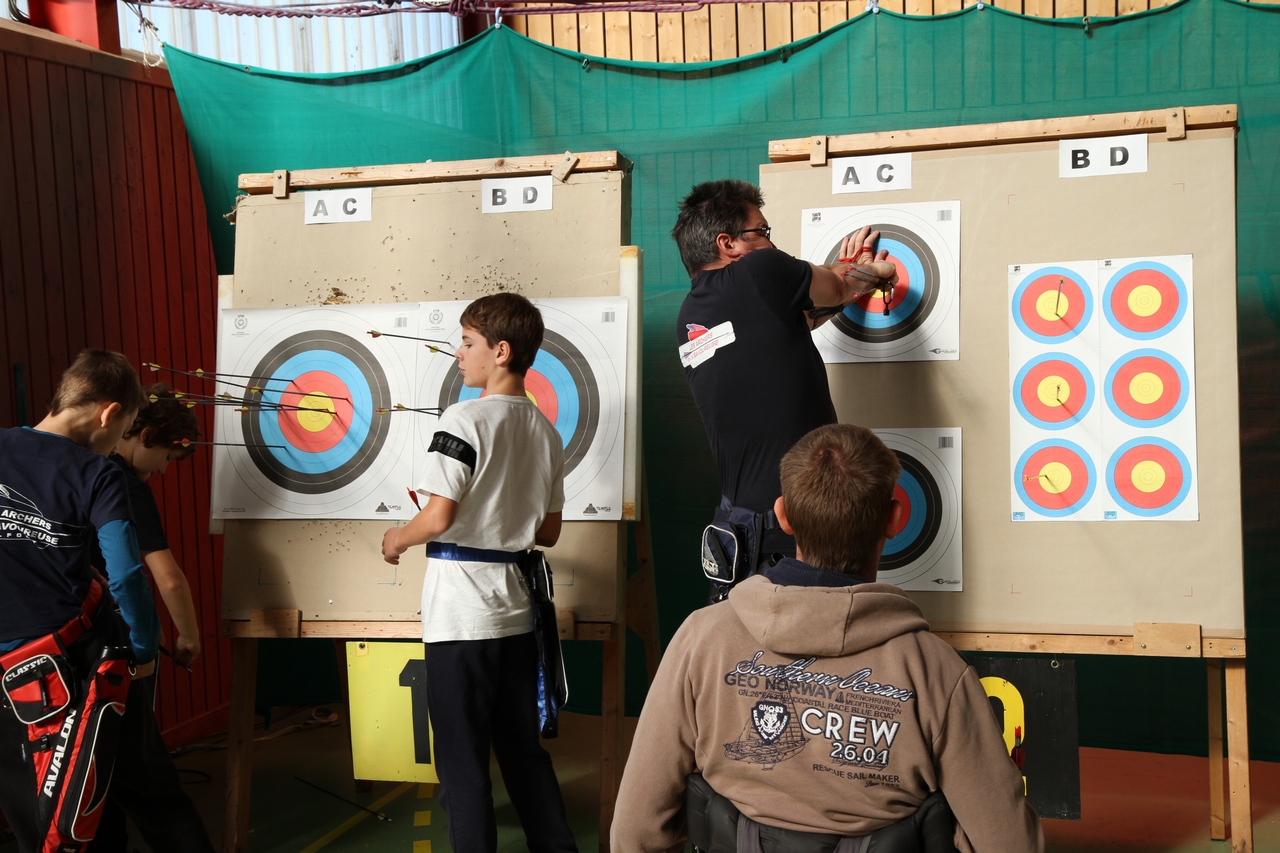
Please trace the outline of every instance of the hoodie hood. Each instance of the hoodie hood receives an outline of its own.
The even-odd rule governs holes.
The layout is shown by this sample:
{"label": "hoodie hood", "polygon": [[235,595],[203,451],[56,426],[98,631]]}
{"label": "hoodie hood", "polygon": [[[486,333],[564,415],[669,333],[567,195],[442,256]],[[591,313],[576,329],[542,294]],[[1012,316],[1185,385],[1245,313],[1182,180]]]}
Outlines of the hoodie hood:
{"label": "hoodie hood", "polygon": [[750,634],[767,650],[782,655],[804,657],[841,657],[865,651],[903,634],[928,630],[928,624],[918,606],[903,592],[892,584],[864,583],[843,587],[787,586],[774,584],[764,577],[757,575],[736,586],[727,600]]}

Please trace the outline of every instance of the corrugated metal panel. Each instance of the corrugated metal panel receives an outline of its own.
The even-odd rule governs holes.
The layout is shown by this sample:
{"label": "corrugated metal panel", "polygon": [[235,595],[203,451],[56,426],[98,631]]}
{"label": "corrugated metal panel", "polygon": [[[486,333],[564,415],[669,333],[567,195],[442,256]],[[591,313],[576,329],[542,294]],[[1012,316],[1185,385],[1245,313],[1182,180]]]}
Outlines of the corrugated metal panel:
{"label": "corrugated metal panel", "polygon": [[[7,22],[0,26],[0,320],[0,349],[6,362],[0,374],[0,428],[40,420],[61,373],[82,347],[103,347],[125,353],[136,366],[147,360],[184,367],[214,363],[216,277],[204,203],[176,97],[166,72],[123,59],[95,57],[83,45]],[[177,742],[202,737],[224,728],[230,681],[230,642],[219,637],[221,542],[208,535],[211,456],[201,452],[158,479],[155,490],[173,552],[187,575],[199,617],[204,651],[189,675],[162,658],[157,714],[166,736]],[[212,434],[208,410],[200,412],[202,432]],[[175,631],[160,607],[169,637]]]}
{"label": "corrugated metal panel", "polygon": [[[398,12],[373,18],[277,18],[219,15],[206,11],[143,7],[143,14],[154,23],[164,41],[186,51],[234,63],[292,72],[334,72],[367,70],[416,59],[460,43],[458,20],[447,14]],[[149,45],[136,12],[121,2],[118,6],[121,47],[154,54],[158,48],[153,39]],[[278,4],[258,0],[239,0],[266,7]],[[10,18],[6,3],[0,3],[0,17]],[[25,8],[25,0],[20,0],[20,8]]]}

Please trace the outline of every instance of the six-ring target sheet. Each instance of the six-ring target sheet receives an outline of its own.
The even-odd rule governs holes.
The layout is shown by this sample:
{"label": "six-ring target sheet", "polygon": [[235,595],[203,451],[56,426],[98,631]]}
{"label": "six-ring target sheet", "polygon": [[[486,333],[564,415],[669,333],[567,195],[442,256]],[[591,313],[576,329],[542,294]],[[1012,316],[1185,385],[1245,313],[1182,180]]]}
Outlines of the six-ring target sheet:
{"label": "six-ring target sheet", "polygon": [[1012,512],[1013,520],[1198,520],[1191,255],[1020,265],[1009,267],[1010,329]]}
{"label": "six-ring target sheet", "polygon": [[826,363],[883,361],[955,360],[959,359],[960,201],[943,201],[801,210],[801,257],[815,264],[824,265],[838,261],[843,239],[866,225],[881,233],[877,248],[888,250],[889,258],[896,266],[899,280],[892,291],[875,291],[858,299],[814,332],[814,341]]}
{"label": "six-ring target sheet", "polygon": [[[619,520],[622,516],[625,379],[627,304],[625,297],[534,299],[543,316],[545,328],[543,345],[525,379],[526,392],[559,433],[564,444],[565,520]],[[436,355],[419,373],[416,392],[417,405],[445,408],[458,401],[482,396],[480,389],[466,387],[453,359]],[[468,302],[423,303],[420,324],[422,336],[447,340],[452,348],[461,342],[460,316]],[[433,432],[428,429],[418,432],[418,452],[424,455]]]}
{"label": "six-ring target sheet", "polygon": [[213,516],[219,518],[410,518],[413,513],[406,489],[412,481],[415,421],[408,416],[377,413],[413,396],[414,371],[420,345],[406,339],[371,339],[370,330],[417,336],[418,304],[224,310],[218,352],[219,393],[230,393],[236,403],[216,408],[214,461]]}
{"label": "six-ring target sheet", "polygon": [[894,496],[903,507],[896,534],[886,542],[879,566],[878,580],[906,589],[962,592],[961,431],[958,427],[939,429],[883,429],[874,431],[899,458],[901,471]]}

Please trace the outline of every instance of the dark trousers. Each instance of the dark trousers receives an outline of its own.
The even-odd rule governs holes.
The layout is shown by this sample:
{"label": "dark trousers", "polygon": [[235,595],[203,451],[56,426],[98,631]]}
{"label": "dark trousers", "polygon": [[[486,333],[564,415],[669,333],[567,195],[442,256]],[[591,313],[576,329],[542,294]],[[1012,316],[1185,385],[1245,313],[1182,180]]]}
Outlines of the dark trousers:
{"label": "dark trousers", "polygon": [[182,790],[180,778],[162,738],[154,713],[155,676],[134,680],[130,686],[115,765],[105,809],[95,838],[88,848],[89,853],[124,853],[129,849],[125,815],[130,817],[152,850],[167,853],[215,853],[202,819],[188,795]]}
{"label": "dark trousers", "polygon": [[0,702],[0,808],[16,838],[20,853],[32,853],[39,850],[43,839],[36,806],[36,785],[32,763],[24,759],[23,749],[27,742],[27,727],[17,719],[7,702]]}
{"label": "dark trousers", "polygon": [[436,767],[442,786],[441,802],[448,816],[450,842],[454,853],[494,853],[498,842],[489,770],[490,748],[495,755],[513,805],[520,820],[530,853],[576,853],[577,847],[567,824],[563,800],[550,757],[540,744],[536,699],[537,651],[533,633],[496,639],[426,643],[426,661],[428,708],[434,735]]}

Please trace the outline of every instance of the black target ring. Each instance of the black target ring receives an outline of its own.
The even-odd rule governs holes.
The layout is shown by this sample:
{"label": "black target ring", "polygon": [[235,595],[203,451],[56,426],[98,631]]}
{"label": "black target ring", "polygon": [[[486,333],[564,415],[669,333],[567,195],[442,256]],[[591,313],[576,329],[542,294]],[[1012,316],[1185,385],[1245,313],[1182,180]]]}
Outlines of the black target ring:
{"label": "black target ring", "polygon": [[[871,230],[880,232],[880,241],[896,243],[906,251],[891,251],[891,256],[898,257],[907,269],[916,268],[916,275],[910,278],[907,300],[897,300],[900,304],[911,303],[909,310],[893,307],[890,314],[902,313],[889,325],[868,325],[849,316],[864,313],[853,305],[837,315],[830,321],[836,329],[849,338],[870,344],[887,344],[900,340],[920,328],[930,316],[938,299],[940,287],[940,269],[935,253],[925,240],[913,231],[902,226],[891,224],[873,224]],[[840,255],[843,236],[831,249],[826,259],[825,264],[835,263]]]}
{"label": "black target ring", "polygon": [[[250,459],[263,475],[282,488],[301,494],[322,494],[338,490],[355,482],[371,467],[384,447],[390,429],[389,418],[375,415],[374,409],[392,407],[388,380],[380,364],[362,344],[340,332],[317,330],[292,335],[275,345],[253,370],[249,385],[263,388],[261,393],[246,391],[244,399],[247,409],[240,417]],[[312,453],[287,445],[281,450],[282,439],[268,419],[280,417],[275,407],[258,405],[263,401],[297,404],[296,394],[282,394],[290,380],[309,370],[322,371],[337,363],[350,379],[357,375],[364,382],[350,381],[345,384],[354,385],[351,422],[345,425],[348,432],[355,431],[359,439],[351,441],[337,453]],[[316,365],[310,366],[308,356],[314,354]],[[341,460],[329,465],[328,460]]]}
{"label": "black target ring", "polygon": [[[907,567],[924,557],[929,551],[937,537],[942,525],[943,508],[941,491],[932,473],[914,457],[903,451],[894,449],[903,470],[898,484],[914,497],[910,511],[913,518],[923,513],[923,524],[912,525],[910,518],[899,536],[908,535],[909,539],[899,546],[893,538],[888,541],[880,562],[880,571],[891,571]],[[916,505],[922,494],[923,506]]]}
{"label": "black target ring", "polygon": [[[602,413],[601,399],[596,377],[578,347],[558,333],[546,329],[540,351],[530,371],[540,373],[557,397],[557,412],[564,414],[550,419],[564,441],[565,473],[566,478],[586,458],[596,438]],[[459,401],[467,391],[460,373],[454,370],[451,376],[442,384],[438,404],[442,410]],[[547,411],[540,400],[539,407]]]}

